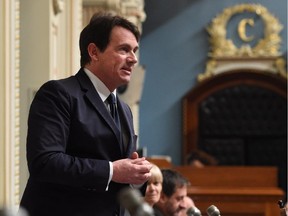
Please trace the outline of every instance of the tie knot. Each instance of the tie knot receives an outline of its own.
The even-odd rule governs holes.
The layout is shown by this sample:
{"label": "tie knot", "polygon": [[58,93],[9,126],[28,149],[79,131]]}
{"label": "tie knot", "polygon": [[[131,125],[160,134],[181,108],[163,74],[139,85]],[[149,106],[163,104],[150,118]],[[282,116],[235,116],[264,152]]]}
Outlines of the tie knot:
{"label": "tie knot", "polygon": [[112,93],[108,96],[107,100],[109,104],[116,104],[116,98],[114,94]]}

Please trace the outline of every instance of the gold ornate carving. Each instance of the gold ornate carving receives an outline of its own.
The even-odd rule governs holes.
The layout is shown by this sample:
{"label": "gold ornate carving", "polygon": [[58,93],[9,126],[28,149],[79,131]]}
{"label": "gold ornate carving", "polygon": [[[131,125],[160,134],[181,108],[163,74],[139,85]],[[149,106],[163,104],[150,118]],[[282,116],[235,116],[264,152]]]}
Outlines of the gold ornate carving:
{"label": "gold ornate carving", "polygon": [[[260,70],[277,74],[283,77],[287,78],[286,64],[286,60],[280,57],[280,53],[279,51],[281,40],[279,34],[283,27],[279,22],[277,18],[270,14],[266,8],[259,4],[241,4],[228,8],[224,9],[222,13],[212,20],[211,24],[207,28],[207,30],[210,35],[210,43],[211,49],[208,55],[212,58],[206,63],[206,71],[198,75],[198,81],[201,81],[220,73],[235,69],[252,67]],[[254,13],[262,18],[265,26],[264,33],[264,38],[260,39],[257,44],[253,47],[246,43],[239,48],[234,44],[232,40],[226,38],[226,30],[228,21],[236,14],[243,13],[245,12]],[[252,40],[254,36],[246,36],[246,29],[247,25],[253,26],[254,22],[253,19],[249,19],[243,18],[238,25],[238,33],[241,40],[248,42]]]}
{"label": "gold ornate carving", "polygon": [[206,69],[205,73],[199,74],[198,77],[198,81],[200,81],[205,80],[205,79],[213,76],[214,75],[214,71],[217,65],[217,61],[215,60],[209,60],[206,64]]}
{"label": "gold ornate carving", "polygon": [[275,62],[275,66],[277,69],[280,76],[287,78],[286,64],[286,60],[284,58],[280,58],[280,57],[276,59]]}
{"label": "gold ornate carving", "polygon": [[[270,14],[266,8],[261,5],[257,4],[241,4],[230,8],[226,8],[220,15],[213,19],[212,24],[208,26],[207,30],[210,35],[211,50],[210,55],[213,57],[233,57],[248,56],[252,57],[267,56],[279,56],[279,48],[281,40],[279,33],[283,27],[279,22],[277,18]],[[238,48],[234,45],[233,41],[226,38],[226,27],[227,23],[233,15],[245,12],[250,12],[255,13],[261,17],[265,24],[264,38],[259,40],[258,44],[253,48],[246,44]]]}

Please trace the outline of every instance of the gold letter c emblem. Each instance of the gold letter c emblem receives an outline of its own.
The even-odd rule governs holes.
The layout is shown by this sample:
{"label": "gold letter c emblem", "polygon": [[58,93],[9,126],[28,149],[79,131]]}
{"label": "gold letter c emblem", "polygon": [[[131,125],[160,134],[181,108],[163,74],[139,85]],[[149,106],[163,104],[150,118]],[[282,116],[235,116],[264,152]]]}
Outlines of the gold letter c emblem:
{"label": "gold letter c emblem", "polygon": [[254,26],[254,20],[252,19],[242,19],[239,23],[238,28],[238,32],[239,36],[243,41],[248,42],[252,40],[253,40],[254,37],[252,36],[248,37],[246,34],[246,25],[249,24],[250,26]]}

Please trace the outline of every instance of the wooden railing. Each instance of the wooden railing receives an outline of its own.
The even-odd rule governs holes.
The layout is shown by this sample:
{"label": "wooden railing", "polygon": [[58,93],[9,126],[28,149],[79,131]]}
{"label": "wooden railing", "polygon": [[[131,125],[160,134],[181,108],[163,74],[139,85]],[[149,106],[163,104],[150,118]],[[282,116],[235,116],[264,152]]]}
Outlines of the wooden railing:
{"label": "wooden railing", "polygon": [[188,189],[188,194],[194,201],[197,207],[202,212],[202,216],[206,216],[206,209],[213,204],[220,210],[222,216],[280,216],[280,210],[277,201],[284,198],[284,191],[278,187],[277,168],[275,167],[253,166],[212,166],[201,168],[193,168],[189,166],[174,166],[168,162],[153,160],[150,161],[162,168],[170,168],[179,172],[190,181],[191,184]]}

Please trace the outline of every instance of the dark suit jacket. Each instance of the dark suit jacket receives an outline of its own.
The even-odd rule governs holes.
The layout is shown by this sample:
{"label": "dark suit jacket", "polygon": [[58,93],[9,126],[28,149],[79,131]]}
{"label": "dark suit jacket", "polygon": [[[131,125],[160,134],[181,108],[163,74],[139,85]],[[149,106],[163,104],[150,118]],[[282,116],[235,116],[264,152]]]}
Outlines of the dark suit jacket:
{"label": "dark suit jacket", "polygon": [[111,116],[87,75],[81,68],[77,74],[66,79],[55,81],[49,81],[42,86],[37,93],[31,105],[28,122],[27,149],[27,157],[30,176],[20,204],[29,212],[29,216],[92,216],[96,215],[105,216],[120,215],[117,198],[119,190],[128,185],[111,182],[108,191],[105,191],[109,176],[109,162],[128,157],[134,151],[137,138],[134,132],[131,111],[128,105],[118,100],[118,109],[128,141],[126,150],[120,144],[120,133]]}
{"label": "dark suit jacket", "polygon": [[162,210],[158,209],[155,205],[153,208],[154,214],[154,216],[164,216],[164,214],[160,211]]}

